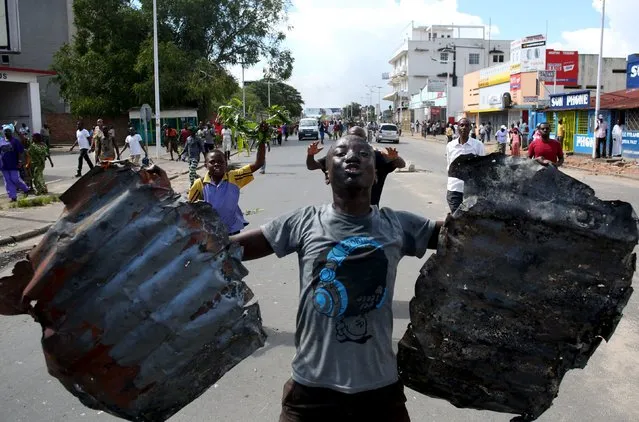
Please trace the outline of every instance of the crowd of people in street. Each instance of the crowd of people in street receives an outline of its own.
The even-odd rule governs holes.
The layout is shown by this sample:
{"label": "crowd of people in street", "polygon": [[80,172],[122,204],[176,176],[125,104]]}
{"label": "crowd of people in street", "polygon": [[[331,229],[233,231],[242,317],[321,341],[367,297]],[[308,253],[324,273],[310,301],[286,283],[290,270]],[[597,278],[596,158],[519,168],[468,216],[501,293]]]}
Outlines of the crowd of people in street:
{"label": "crowd of people in street", "polygon": [[0,165],[5,183],[6,192],[11,202],[17,201],[17,194],[20,190],[26,195],[32,194],[43,195],[48,193],[44,177],[44,170],[47,160],[53,168],[54,165],[50,155],[50,128],[45,124],[40,132],[32,134],[30,128],[24,123],[16,130],[17,122],[2,125],[2,133],[0,137]]}

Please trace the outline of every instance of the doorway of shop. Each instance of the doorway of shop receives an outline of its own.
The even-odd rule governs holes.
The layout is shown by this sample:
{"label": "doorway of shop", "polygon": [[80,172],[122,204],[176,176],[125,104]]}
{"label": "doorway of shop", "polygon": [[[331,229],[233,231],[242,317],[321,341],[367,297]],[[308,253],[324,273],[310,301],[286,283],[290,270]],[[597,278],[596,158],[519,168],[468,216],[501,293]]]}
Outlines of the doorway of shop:
{"label": "doorway of shop", "polygon": [[574,152],[574,137],[576,125],[575,111],[568,111],[564,112],[557,112],[557,123],[560,118],[563,123],[565,132],[562,147],[565,152]]}

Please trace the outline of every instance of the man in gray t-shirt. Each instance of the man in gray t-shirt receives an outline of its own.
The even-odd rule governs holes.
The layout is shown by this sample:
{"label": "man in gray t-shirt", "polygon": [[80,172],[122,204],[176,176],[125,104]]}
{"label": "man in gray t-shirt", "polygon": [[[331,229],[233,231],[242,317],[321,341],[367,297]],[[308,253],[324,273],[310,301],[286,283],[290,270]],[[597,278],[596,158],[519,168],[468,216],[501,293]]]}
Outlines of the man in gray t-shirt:
{"label": "man in gray t-shirt", "polygon": [[260,228],[231,237],[244,247],[244,260],[255,259],[274,253],[280,258],[297,251],[300,268],[300,294],[295,341],[297,350],[292,366],[292,378],[285,387],[281,421],[301,421],[345,415],[384,422],[409,420],[402,387],[398,377],[396,359],[392,347],[392,304],[397,265],[402,256],[423,256],[428,248],[435,248],[441,224],[413,214],[370,205],[371,188],[375,180],[375,155],[371,146],[358,136],[348,136],[337,141],[327,155],[327,168],[335,202],[330,205],[306,207],[275,219]]}

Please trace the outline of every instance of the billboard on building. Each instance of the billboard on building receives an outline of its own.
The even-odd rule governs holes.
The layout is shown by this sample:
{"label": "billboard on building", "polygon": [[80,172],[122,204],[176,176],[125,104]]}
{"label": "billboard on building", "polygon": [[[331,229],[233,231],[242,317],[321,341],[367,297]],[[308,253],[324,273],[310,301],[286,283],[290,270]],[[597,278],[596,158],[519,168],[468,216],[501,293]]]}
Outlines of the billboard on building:
{"label": "billboard on building", "polygon": [[481,88],[510,82],[510,63],[507,62],[502,64],[494,66],[488,68],[484,68],[480,70],[479,81],[479,87]]}
{"label": "billboard on building", "polygon": [[529,72],[533,71],[546,70],[546,37],[540,34],[527,37],[511,42],[510,73],[515,74],[523,72]]}
{"label": "billboard on building", "polygon": [[[577,51],[561,51],[550,49],[546,49],[546,70],[556,72],[556,84],[562,86],[574,86],[578,85],[579,65],[579,55]],[[550,85],[554,82],[546,82],[546,85]]]}
{"label": "billboard on building", "polygon": [[0,52],[5,53],[20,53],[20,37],[18,7],[18,0],[0,0]]}
{"label": "billboard on building", "polygon": [[627,70],[626,89],[634,89],[639,88],[639,54],[630,54],[627,59]]}

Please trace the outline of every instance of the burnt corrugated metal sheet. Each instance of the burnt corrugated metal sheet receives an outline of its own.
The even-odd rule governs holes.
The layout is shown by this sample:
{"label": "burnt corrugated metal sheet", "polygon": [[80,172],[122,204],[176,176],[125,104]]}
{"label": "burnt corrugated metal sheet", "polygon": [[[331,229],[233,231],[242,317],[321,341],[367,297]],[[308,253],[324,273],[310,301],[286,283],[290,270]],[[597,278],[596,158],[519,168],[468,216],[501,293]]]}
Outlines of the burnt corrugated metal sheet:
{"label": "burnt corrugated metal sheet", "polygon": [[165,173],[161,169],[140,170],[127,165],[116,165],[105,168],[95,168],[60,197],[66,206],[64,214],[29,255],[29,259],[16,264],[13,276],[0,280],[0,312],[7,314],[30,313],[43,327],[42,344],[49,372],[86,405],[133,421],[164,421],[198,396],[234,366],[265,343],[258,303],[249,303],[254,295],[241,279],[248,273],[241,263],[241,250],[229,244],[227,230],[213,209],[206,203],[189,204],[173,192]]}
{"label": "burnt corrugated metal sheet", "polygon": [[533,161],[498,155],[477,158],[460,157],[451,167],[451,175],[465,180],[465,201],[441,231],[438,250],[423,266],[410,307],[410,325],[399,345],[398,363],[402,380],[410,387],[425,394],[446,399],[456,406],[520,414],[523,420],[533,420],[551,406],[565,373],[572,368],[584,368],[601,341],[611,337],[633,290],[631,286],[636,257],[633,251],[638,242],[637,219],[630,203],[598,200],[591,188],[552,167],[545,168]]}

